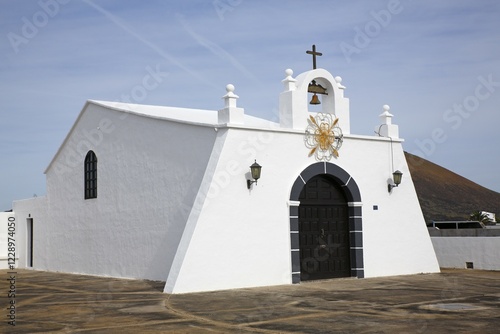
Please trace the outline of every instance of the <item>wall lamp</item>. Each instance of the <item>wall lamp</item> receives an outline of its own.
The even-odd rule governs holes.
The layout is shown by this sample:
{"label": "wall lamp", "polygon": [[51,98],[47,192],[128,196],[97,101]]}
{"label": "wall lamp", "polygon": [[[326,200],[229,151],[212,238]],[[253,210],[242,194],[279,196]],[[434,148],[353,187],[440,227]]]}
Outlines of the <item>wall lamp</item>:
{"label": "wall lamp", "polygon": [[248,180],[247,178],[247,186],[249,190],[250,188],[252,183],[253,183],[257,184],[257,180],[260,178],[261,174],[261,170],[262,166],[259,165],[256,161],[250,166],[251,174],[251,178],[252,176],[253,180]]}
{"label": "wall lamp", "polygon": [[394,184],[388,184],[388,191],[390,194],[391,190],[395,187],[398,187],[401,182],[402,178],[402,172],[398,170],[397,169],[394,173],[393,171],[393,178]]}

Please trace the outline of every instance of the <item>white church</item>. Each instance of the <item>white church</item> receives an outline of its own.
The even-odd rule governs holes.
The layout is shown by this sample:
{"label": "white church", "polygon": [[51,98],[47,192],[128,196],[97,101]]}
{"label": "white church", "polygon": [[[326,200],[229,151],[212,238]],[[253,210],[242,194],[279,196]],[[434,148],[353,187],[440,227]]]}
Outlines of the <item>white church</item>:
{"label": "white church", "polygon": [[[287,68],[279,101],[279,123],[250,116],[238,104],[234,86],[227,85],[223,108],[217,111],[87,100],[70,131],[45,171],[47,186],[46,196],[13,202],[13,212],[2,214],[2,221],[15,220],[17,224],[17,267],[37,270],[165,281],[165,293],[184,293],[248,287],[294,284],[309,280],[349,277],[359,278],[439,272],[439,267],[405,158],[397,124],[393,124],[389,106],[383,106],[378,122],[374,114],[375,135],[368,136],[351,134],[349,104],[341,78],[315,66],[312,70],[293,76],[293,71]],[[1,254],[4,267],[6,254]]]}

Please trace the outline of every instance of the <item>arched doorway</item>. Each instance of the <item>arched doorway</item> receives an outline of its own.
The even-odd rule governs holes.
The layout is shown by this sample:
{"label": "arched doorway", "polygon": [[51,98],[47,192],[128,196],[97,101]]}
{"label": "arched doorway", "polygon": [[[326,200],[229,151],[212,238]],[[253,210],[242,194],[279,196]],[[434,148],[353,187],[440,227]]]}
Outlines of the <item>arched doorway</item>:
{"label": "arched doorway", "polygon": [[299,228],[300,272],[301,281],[309,280],[347,277],[351,277],[348,210],[348,204],[343,190],[339,184],[328,175],[316,175],[305,184],[299,196],[300,205],[298,218]]}
{"label": "arched doorway", "polygon": [[[292,283],[299,283],[304,279],[316,279],[309,276],[302,275],[302,269],[301,246],[300,237],[302,232],[299,229],[299,210],[303,204],[305,209],[309,205],[313,204],[312,198],[308,198],[307,194],[302,196],[302,193],[311,180],[317,177],[322,177],[323,186],[328,187],[330,195],[339,198],[338,192],[344,197],[344,202],[340,199],[337,204],[342,203],[344,209],[347,201],[348,239],[347,247],[349,256],[350,274],[341,271],[343,275],[360,278],[364,277],[363,231],[362,218],[362,204],[360,190],[357,184],[350,174],[336,164],[325,162],[318,162],[310,165],[299,174],[295,180],[291,189],[289,206]],[[323,232],[321,229],[323,228],[325,235],[327,230],[323,227],[318,226],[320,237]],[[325,251],[317,251],[321,260],[321,254],[326,255]],[[316,203],[321,210],[321,200]],[[314,233],[310,233],[309,238],[314,237]],[[333,241],[332,243],[346,244]],[[331,194],[335,190],[337,195]],[[335,213],[331,213],[332,218]],[[314,256],[314,246],[313,249],[313,258]],[[318,193],[317,190],[312,193]],[[314,263],[308,265],[314,266]],[[329,239],[333,240],[333,236]],[[344,264],[347,263],[344,259]]]}

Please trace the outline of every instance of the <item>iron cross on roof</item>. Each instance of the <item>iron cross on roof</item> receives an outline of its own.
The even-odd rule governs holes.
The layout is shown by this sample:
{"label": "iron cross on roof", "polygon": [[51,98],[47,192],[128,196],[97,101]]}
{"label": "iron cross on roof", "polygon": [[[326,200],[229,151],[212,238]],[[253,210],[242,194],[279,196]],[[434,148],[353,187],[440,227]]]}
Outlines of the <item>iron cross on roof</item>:
{"label": "iron cross on roof", "polygon": [[318,52],[316,52],[316,46],[314,45],[312,45],[312,51],[306,51],[307,54],[311,54],[313,57],[313,69],[316,69],[316,56],[322,56],[322,53]]}

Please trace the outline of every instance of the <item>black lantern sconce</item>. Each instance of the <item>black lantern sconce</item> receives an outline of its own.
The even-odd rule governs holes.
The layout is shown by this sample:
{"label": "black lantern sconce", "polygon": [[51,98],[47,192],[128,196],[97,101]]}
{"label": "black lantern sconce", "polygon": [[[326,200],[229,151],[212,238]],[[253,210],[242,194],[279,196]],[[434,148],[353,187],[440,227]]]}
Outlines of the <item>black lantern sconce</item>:
{"label": "black lantern sconce", "polygon": [[394,187],[398,187],[401,182],[403,173],[401,171],[397,170],[394,172],[393,173],[393,178],[394,184],[388,184],[388,192],[392,192],[391,191]]}
{"label": "black lantern sconce", "polygon": [[261,170],[262,166],[259,165],[256,161],[250,166],[251,174],[251,178],[252,176],[253,180],[248,180],[247,178],[247,186],[249,190],[250,188],[252,183],[253,183],[257,184],[257,180],[260,178],[261,174]]}

